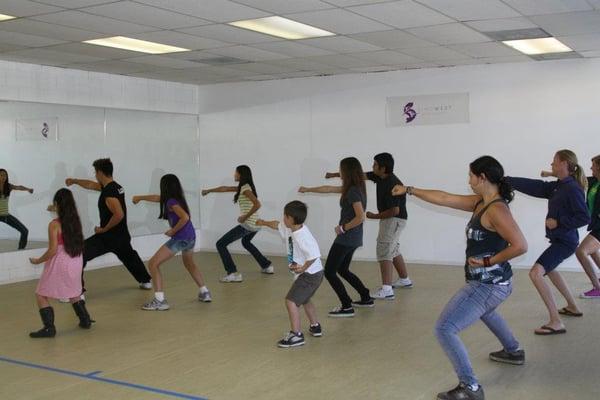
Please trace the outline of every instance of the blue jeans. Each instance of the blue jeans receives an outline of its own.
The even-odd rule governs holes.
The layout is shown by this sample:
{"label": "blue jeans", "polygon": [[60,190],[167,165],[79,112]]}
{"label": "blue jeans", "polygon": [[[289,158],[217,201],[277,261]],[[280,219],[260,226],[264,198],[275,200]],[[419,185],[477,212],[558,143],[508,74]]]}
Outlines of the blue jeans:
{"label": "blue jeans", "polygon": [[238,225],[225,234],[217,241],[216,246],[226,271],[229,274],[237,272],[236,266],[227,248],[228,245],[240,239],[241,239],[243,247],[251,254],[263,269],[269,267],[272,262],[262,255],[262,253],[250,242],[258,232],[249,230],[241,225]]}
{"label": "blue jeans", "polygon": [[459,333],[481,319],[498,339],[506,351],[511,352],[518,350],[519,344],[505,321],[498,313],[496,309],[501,303],[509,297],[512,292],[512,283],[506,286],[490,284],[484,284],[470,280],[448,303],[442,312],[435,326],[435,334],[441,346],[450,360],[461,383],[472,385],[479,384],[473,372],[466,348],[460,338]]}

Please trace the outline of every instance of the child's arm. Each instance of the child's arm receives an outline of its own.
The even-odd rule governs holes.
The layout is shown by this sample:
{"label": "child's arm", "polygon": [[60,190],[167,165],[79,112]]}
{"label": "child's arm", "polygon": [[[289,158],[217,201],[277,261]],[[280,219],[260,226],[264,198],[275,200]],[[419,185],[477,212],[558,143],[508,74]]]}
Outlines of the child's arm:
{"label": "child's arm", "polygon": [[290,270],[294,272],[295,273],[300,274],[306,271],[317,259],[311,259],[313,260],[308,260],[301,266],[295,263],[290,266]]}
{"label": "child's arm", "polygon": [[217,187],[208,189],[205,189],[201,191],[202,196],[205,196],[210,193],[217,193],[232,192],[236,192],[237,190],[237,186],[221,186]]}
{"label": "child's arm", "polygon": [[49,243],[48,248],[42,256],[38,258],[29,258],[30,262],[35,265],[43,263],[52,258],[56,254],[58,246],[58,232],[60,228],[59,222],[55,221],[51,221],[48,227],[48,239]]}
{"label": "child's arm", "polygon": [[75,184],[83,188],[90,190],[101,191],[102,189],[101,185],[97,182],[89,180],[72,178],[68,178],[64,181],[67,186],[71,186]]}
{"label": "child's arm", "polygon": [[160,202],[160,195],[136,195],[132,197],[132,203],[137,204],[141,201],[156,202],[156,203]]}
{"label": "child's arm", "polygon": [[169,237],[175,236],[174,235],[186,225],[189,220],[189,214],[178,204],[176,204],[171,207],[171,209],[179,218],[179,222],[165,233]]}
{"label": "child's arm", "polygon": [[268,221],[260,219],[258,219],[256,223],[257,226],[265,226],[270,228],[274,230],[278,230],[280,222],[276,220]]}
{"label": "child's arm", "polygon": [[29,192],[30,194],[34,192],[35,191],[31,188],[28,188],[24,186],[18,185],[12,185],[11,183],[11,188],[12,190],[25,191]]}
{"label": "child's arm", "polygon": [[331,186],[325,185],[323,186],[311,187],[307,187],[301,186],[298,191],[301,193],[341,193],[342,191],[342,187],[340,186]]}

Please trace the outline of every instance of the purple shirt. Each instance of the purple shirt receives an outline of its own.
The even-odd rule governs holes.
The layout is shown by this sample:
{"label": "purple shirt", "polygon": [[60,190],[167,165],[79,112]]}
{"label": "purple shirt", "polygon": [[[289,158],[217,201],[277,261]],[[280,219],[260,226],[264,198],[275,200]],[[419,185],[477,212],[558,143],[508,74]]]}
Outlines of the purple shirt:
{"label": "purple shirt", "polygon": [[[195,240],[196,238],[195,230],[192,223],[190,219],[172,238],[176,240],[184,240],[188,241]],[[167,215],[170,227],[174,227],[178,223],[180,219],[175,212],[170,210],[175,206],[180,204],[174,199],[169,199],[166,204],[167,204]]]}

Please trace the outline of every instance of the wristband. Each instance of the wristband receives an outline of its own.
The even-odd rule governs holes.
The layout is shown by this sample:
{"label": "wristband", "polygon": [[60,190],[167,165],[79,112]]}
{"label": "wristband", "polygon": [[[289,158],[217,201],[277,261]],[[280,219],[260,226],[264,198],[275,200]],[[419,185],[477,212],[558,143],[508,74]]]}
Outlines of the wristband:
{"label": "wristband", "polygon": [[413,195],[413,191],[414,187],[412,186],[407,186],[406,189],[406,193],[412,196]]}

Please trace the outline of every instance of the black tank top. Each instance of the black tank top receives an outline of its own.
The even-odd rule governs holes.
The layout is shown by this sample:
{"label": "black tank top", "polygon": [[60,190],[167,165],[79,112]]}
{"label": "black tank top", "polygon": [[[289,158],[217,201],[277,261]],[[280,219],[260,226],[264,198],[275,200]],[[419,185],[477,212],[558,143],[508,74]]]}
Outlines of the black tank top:
{"label": "black tank top", "polygon": [[[473,215],[466,228],[467,243],[466,252],[467,261],[470,257],[481,258],[487,256],[491,257],[508,247],[508,242],[501,237],[498,233],[487,229],[481,224],[481,217],[491,205],[497,202],[504,202],[504,199],[496,199],[491,202],[476,214]],[[509,261],[486,268],[471,268],[466,261],[465,266],[465,275],[467,281],[477,281],[488,284],[507,284],[513,275]],[[482,204],[481,200],[477,205]]]}

